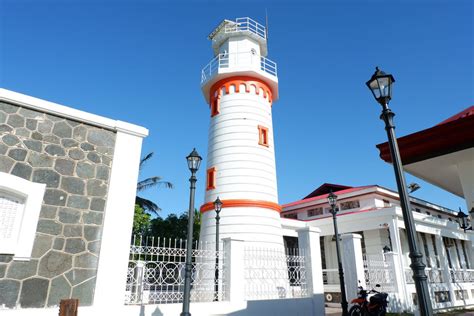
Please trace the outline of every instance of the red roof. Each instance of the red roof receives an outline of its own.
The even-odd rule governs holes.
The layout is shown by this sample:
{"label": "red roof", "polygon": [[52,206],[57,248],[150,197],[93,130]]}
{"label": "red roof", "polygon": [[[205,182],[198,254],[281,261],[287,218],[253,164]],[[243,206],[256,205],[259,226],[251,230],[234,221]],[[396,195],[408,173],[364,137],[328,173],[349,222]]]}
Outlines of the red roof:
{"label": "red roof", "polygon": [[[427,129],[399,138],[398,139],[398,144],[403,165],[404,164],[409,164],[474,147],[474,105],[436,125]],[[384,161],[392,163],[389,146],[387,142],[376,145],[380,152],[380,156]]]}
{"label": "red roof", "polygon": [[[354,192],[373,187],[376,187],[376,185],[372,185],[356,187],[350,187],[339,185],[323,184],[323,185],[314,191],[313,192],[317,191],[320,188],[326,185],[332,186],[334,187],[336,186],[348,188],[346,189],[339,190],[337,191],[333,191],[336,195],[340,195],[348,193]],[[320,195],[302,199],[302,200],[297,201],[282,205],[282,208],[284,208],[301,204],[321,199],[326,199],[329,193],[325,193]]]}
{"label": "red roof", "polygon": [[474,105],[470,107],[460,112],[461,113],[456,114],[442,122],[437,125],[437,126],[451,122],[456,120],[465,118],[469,116],[473,116],[474,114]]}

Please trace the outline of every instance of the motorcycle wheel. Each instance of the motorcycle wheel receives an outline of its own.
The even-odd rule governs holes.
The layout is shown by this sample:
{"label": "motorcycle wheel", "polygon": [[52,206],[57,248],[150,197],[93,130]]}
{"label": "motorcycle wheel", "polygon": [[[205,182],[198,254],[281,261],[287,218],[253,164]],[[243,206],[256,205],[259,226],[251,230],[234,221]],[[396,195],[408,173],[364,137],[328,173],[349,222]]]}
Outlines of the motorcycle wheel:
{"label": "motorcycle wheel", "polygon": [[360,306],[356,305],[355,305],[351,307],[349,311],[349,316],[362,316],[363,314]]}

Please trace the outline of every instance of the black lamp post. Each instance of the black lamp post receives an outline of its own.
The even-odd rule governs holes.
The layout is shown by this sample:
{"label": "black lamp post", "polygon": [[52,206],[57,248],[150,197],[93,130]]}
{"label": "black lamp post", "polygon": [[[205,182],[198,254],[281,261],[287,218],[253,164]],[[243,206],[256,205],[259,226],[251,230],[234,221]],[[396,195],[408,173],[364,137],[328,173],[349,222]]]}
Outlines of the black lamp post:
{"label": "black lamp post", "polygon": [[333,217],[334,232],[336,241],[336,249],[338,265],[339,279],[340,282],[341,298],[342,316],[348,316],[348,304],[346,296],[343,267],[342,266],[339,238],[336,214],[337,216],[338,208],[336,207],[337,197],[331,190],[327,198],[330,206],[330,211]]}
{"label": "black lamp post", "polygon": [[465,232],[468,230],[473,230],[473,228],[468,221],[468,215],[466,214],[459,208],[459,212],[458,212],[457,216],[460,220],[459,224],[461,229],[465,230],[463,231]]}
{"label": "black lamp post", "polygon": [[194,214],[194,202],[196,183],[197,179],[196,176],[196,172],[198,171],[202,159],[198,153],[194,148],[193,151],[186,157],[188,165],[189,170],[191,171],[190,184],[190,194],[188,216],[187,241],[186,257],[185,266],[185,281],[184,285],[183,306],[181,316],[190,316],[189,308],[190,304],[191,277],[192,265],[192,250],[193,236]]}
{"label": "black lamp post", "polygon": [[395,114],[389,109],[388,104],[391,99],[392,91],[392,84],[396,81],[391,74],[387,74],[376,67],[376,70],[369,81],[366,82],[374,97],[382,107],[382,113],[380,117],[385,123],[385,128],[387,133],[389,146],[395,174],[403,217],[406,229],[411,261],[411,267],[415,284],[419,304],[419,308],[421,316],[430,316],[433,314],[427,279],[425,272],[425,266],[422,261],[422,255],[418,248],[417,244],[416,231],[405,180],[399,150],[394,130],[395,128],[393,118]]}
{"label": "black lamp post", "polygon": [[219,282],[219,224],[220,218],[219,214],[221,211],[223,203],[221,201],[218,196],[217,198],[214,202],[214,207],[216,214],[215,221],[216,219],[216,244],[215,275],[215,286],[214,293],[215,291],[214,301],[218,301],[219,299],[218,295],[219,291],[218,280]]}

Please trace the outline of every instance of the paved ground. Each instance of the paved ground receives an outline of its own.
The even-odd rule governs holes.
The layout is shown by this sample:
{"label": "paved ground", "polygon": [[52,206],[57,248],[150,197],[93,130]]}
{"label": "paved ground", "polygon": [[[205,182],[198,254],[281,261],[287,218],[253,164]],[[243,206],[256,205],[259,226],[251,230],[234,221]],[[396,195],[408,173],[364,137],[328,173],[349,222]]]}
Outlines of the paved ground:
{"label": "paved ground", "polygon": [[340,304],[328,304],[326,307],[326,315],[337,316],[338,316],[342,315],[340,306],[339,308],[338,305]]}

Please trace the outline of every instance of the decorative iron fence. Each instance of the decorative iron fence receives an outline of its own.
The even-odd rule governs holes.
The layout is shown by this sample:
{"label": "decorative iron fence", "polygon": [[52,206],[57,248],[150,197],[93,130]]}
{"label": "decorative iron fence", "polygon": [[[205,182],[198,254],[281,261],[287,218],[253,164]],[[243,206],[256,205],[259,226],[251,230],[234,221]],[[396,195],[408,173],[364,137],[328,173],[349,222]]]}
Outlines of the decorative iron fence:
{"label": "decorative iron fence", "polygon": [[386,260],[383,254],[379,255],[364,255],[363,258],[364,268],[365,282],[367,288],[375,288],[376,284],[378,284],[381,286],[381,290],[388,293],[394,293],[396,290],[394,286],[395,281],[394,272],[394,268],[390,262]]}
{"label": "decorative iron fence", "polygon": [[305,256],[303,250],[299,249],[287,249],[286,254],[284,249],[274,249],[245,247],[244,252],[244,267],[245,289],[245,300],[252,300],[290,298],[299,298],[308,296],[310,292],[308,288],[306,275]]}
{"label": "decorative iron fence", "polygon": [[[139,237],[132,240],[126,286],[125,304],[161,304],[182,302],[183,298],[185,272],[186,241],[174,239],[146,238]],[[222,277],[225,264],[225,258],[223,250],[215,251],[215,243],[196,243],[193,246],[192,258],[191,289],[191,300],[199,302],[221,300],[225,296],[226,285]],[[215,281],[215,272],[217,268],[219,277]],[[216,258],[220,260],[216,267]],[[217,283],[218,291],[214,290]]]}

